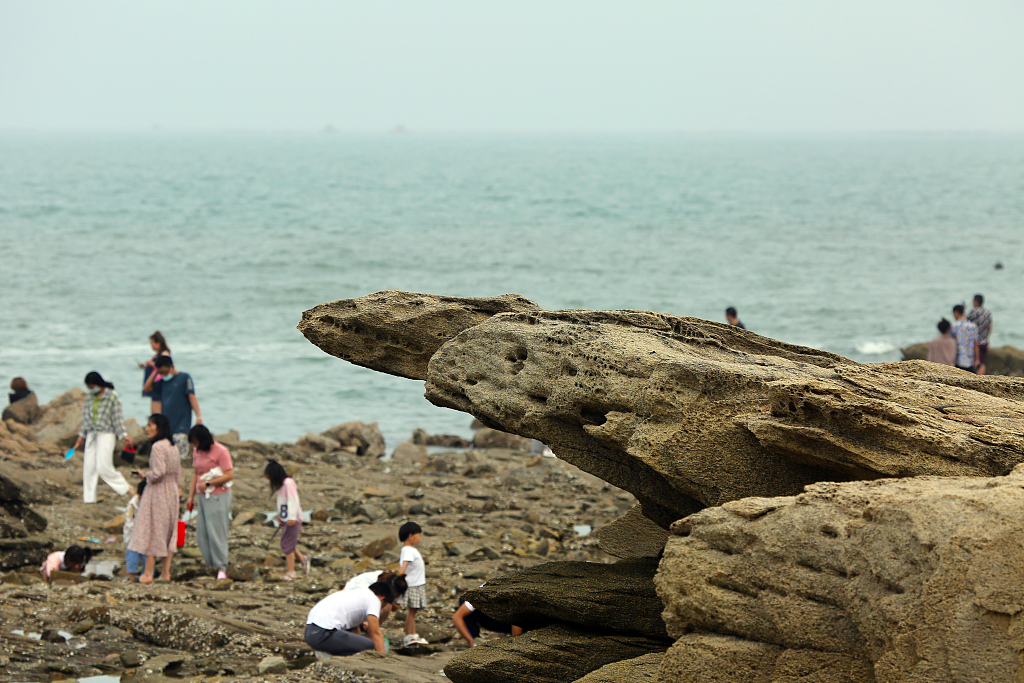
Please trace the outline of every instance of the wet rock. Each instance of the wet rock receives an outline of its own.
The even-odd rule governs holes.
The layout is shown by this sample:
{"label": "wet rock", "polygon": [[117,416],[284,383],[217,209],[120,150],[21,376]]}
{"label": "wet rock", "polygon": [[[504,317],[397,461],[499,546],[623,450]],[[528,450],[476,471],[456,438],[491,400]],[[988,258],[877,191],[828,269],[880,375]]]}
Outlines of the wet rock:
{"label": "wet rock", "polygon": [[93,629],[96,623],[91,619],[86,619],[76,624],[71,631],[73,635],[83,635]]}
{"label": "wet rock", "polygon": [[233,579],[228,578],[216,580],[211,587],[211,590],[216,591],[225,591],[230,590],[234,583]]}
{"label": "wet rock", "polygon": [[668,639],[669,635],[661,616],[664,606],[655,589],[653,578],[658,565],[656,558],[638,558],[607,564],[580,562],[552,562],[535,566],[514,574],[494,578],[485,585],[465,593],[465,598],[491,618],[526,628],[536,628],[559,622],[610,632],[642,635],[657,639]]}
{"label": "wet rock", "polygon": [[342,447],[354,449],[352,451],[355,455],[374,458],[381,458],[386,454],[384,438],[376,422],[365,424],[361,422],[350,422],[335,426],[322,433],[323,436],[340,443]]}
{"label": "wet rock", "polygon": [[251,562],[250,563],[240,564],[233,563],[228,565],[225,572],[230,580],[243,582],[252,581],[257,577],[257,565]]}
{"label": "wet rock", "polygon": [[383,556],[386,551],[392,549],[397,545],[397,539],[393,536],[384,536],[368,544],[362,549],[361,554],[366,557],[375,559]]}
{"label": "wet rock", "polygon": [[143,653],[138,650],[130,649],[120,653],[119,660],[122,666],[128,668],[134,668],[140,666],[144,661]]}
{"label": "wet rock", "polygon": [[556,625],[515,636],[493,640],[455,656],[444,668],[445,675],[455,683],[517,683],[524,681],[547,683],[560,683],[575,681],[589,673],[614,662],[633,659],[650,653],[664,651],[666,642],[635,636],[598,636],[570,626]]}
{"label": "wet rock", "polygon": [[56,631],[51,629],[46,629],[41,634],[41,640],[45,642],[54,643],[65,643],[67,639]]}

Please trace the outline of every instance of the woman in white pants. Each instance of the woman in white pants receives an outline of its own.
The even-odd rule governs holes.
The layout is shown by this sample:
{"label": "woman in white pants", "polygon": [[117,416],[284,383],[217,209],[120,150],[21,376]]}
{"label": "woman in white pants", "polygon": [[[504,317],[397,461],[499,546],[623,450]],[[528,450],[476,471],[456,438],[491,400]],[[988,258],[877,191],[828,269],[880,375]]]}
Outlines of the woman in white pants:
{"label": "woman in white pants", "polygon": [[89,394],[83,407],[82,426],[74,447],[85,445],[83,469],[83,497],[85,503],[97,503],[97,485],[100,478],[120,496],[133,495],[135,491],[113,465],[113,454],[117,438],[127,438],[127,433],[123,417],[121,402],[112,383],[106,382],[98,372],[92,371],[84,378]]}

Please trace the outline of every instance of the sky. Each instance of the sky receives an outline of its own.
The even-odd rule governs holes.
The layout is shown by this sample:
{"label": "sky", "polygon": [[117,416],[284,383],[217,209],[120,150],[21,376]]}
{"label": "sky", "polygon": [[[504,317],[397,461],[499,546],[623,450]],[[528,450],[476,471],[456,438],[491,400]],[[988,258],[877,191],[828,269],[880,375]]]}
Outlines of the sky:
{"label": "sky", "polygon": [[0,0],[0,130],[49,129],[321,130],[376,132],[400,126],[413,131],[1020,131],[1024,126],[1024,1],[837,1],[751,0],[608,2],[603,0],[507,2],[396,0],[306,2],[218,1]]}

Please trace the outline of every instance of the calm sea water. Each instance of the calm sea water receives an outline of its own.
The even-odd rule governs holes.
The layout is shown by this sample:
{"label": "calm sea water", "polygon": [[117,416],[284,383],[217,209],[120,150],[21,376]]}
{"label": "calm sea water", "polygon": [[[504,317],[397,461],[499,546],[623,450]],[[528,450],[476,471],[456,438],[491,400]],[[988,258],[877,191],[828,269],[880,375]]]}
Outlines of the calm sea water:
{"label": "calm sea water", "polygon": [[379,421],[391,448],[417,428],[468,435],[470,416],[429,405],[421,384],[351,366],[312,347],[295,328],[302,311],[318,303],[390,289],[473,296],[518,292],[546,308],[643,309],[722,320],[725,306],[735,305],[750,330],[869,362],[899,359],[899,346],[929,339],[952,305],[983,291],[995,318],[993,345],[1024,345],[1024,137],[991,135],[735,136],[575,136],[482,135],[176,134],[157,132],[133,134],[0,134],[0,380],[23,374],[44,402],[75,385],[93,368],[117,384],[129,416],[146,416],[137,361],[150,356],[147,336],[159,328],[168,339],[178,368],[193,375],[205,421],[215,432],[238,428],[243,437],[284,442],[347,420]]}

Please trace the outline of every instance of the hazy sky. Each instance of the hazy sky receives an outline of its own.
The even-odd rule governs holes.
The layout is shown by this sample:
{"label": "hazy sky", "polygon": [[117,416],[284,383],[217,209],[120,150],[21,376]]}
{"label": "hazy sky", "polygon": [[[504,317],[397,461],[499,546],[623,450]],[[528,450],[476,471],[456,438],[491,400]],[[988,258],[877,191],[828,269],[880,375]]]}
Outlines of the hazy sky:
{"label": "hazy sky", "polygon": [[600,0],[517,2],[378,0],[362,2],[193,2],[0,0],[0,128],[57,128],[318,129],[330,124],[340,131],[380,131],[401,124],[413,130],[567,130],[571,131],[724,130],[1024,130],[1024,1],[738,1],[605,2]]}

